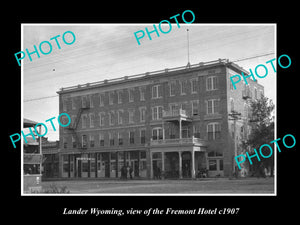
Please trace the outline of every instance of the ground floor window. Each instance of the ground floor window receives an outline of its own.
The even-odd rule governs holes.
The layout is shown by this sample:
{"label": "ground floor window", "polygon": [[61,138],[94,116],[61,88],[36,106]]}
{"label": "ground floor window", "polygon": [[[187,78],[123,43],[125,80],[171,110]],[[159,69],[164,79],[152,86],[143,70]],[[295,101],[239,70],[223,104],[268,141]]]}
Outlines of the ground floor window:
{"label": "ground floor window", "polygon": [[223,167],[223,158],[208,158],[208,173],[209,177],[219,177],[224,175],[223,172],[224,174]]}
{"label": "ground floor window", "polygon": [[131,167],[133,172],[132,173],[133,177],[147,177],[147,170],[146,151],[141,150],[139,151],[130,151],[108,152],[89,153],[79,154],[62,155],[61,159],[62,171],[62,177],[68,178],[76,177],[80,178],[85,177],[100,177],[114,178],[121,177],[121,168],[125,166],[126,167]]}
{"label": "ground floor window", "polygon": [[40,164],[24,164],[24,175],[27,175],[40,174]]}

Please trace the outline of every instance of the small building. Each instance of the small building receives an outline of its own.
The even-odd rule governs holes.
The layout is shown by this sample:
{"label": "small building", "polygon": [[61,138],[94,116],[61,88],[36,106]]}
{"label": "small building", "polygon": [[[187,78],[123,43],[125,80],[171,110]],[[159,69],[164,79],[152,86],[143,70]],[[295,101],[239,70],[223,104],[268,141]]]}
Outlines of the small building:
{"label": "small building", "polygon": [[[41,175],[42,167],[42,150],[41,139],[38,139],[36,135],[34,139],[32,136],[26,136],[27,144],[24,139],[23,148],[23,191],[26,192],[37,191],[41,190],[41,181],[42,173]],[[24,134],[26,129],[30,129],[34,127],[39,123],[25,118],[23,120]],[[38,129],[41,129],[40,125]],[[38,131],[41,132],[41,130]]]}
{"label": "small building", "polygon": [[59,141],[47,141],[49,140],[45,137],[42,137],[43,158],[43,170],[42,175],[43,180],[45,180],[49,178],[58,178],[59,176],[59,150],[60,152],[59,145]]}

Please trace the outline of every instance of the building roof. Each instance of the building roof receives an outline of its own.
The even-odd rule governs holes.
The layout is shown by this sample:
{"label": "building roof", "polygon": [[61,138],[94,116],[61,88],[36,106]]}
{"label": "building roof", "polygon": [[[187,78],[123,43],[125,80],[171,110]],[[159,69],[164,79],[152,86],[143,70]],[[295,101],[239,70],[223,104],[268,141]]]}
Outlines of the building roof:
{"label": "building roof", "polygon": [[189,64],[186,66],[177,67],[173,68],[168,68],[161,70],[149,72],[144,73],[130,76],[126,76],[118,78],[110,79],[106,79],[102,81],[92,82],[93,83],[79,84],[75,86],[66,87],[62,87],[59,92],[58,90],[57,92],[58,94],[62,94],[74,91],[84,90],[86,89],[100,87],[113,84],[117,84],[135,80],[138,80],[146,78],[154,78],[159,77],[163,75],[167,75],[176,74],[183,72],[189,72],[196,71],[200,69],[207,69],[211,67],[220,66],[220,65],[227,66],[231,68],[244,73],[244,74],[248,74],[248,72],[241,67],[234,63],[229,61],[228,59],[220,59],[216,60],[207,62],[201,62],[197,64]]}
{"label": "building roof", "polygon": [[35,122],[35,121],[24,118],[23,119],[23,124],[24,128],[36,126],[35,125],[39,123],[37,122]]}

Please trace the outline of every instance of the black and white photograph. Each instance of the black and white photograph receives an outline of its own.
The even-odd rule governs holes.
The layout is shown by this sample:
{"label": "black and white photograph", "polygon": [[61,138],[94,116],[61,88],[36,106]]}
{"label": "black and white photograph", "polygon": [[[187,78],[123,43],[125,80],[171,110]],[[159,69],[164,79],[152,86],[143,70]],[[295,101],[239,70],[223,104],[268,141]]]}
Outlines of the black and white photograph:
{"label": "black and white photograph", "polygon": [[[19,59],[23,67],[23,123],[28,128],[23,131],[28,143],[23,140],[23,194],[81,194],[180,195],[275,194],[276,170],[274,156],[252,158],[238,165],[239,160],[245,159],[246,151],[254,155],[254,149],[275,139],[276,113],[276,77],[271,64],[266,62],[276,58],[276,24],[187,24],[183,22],[179,25],[166,21],[158,25],[152,24],[22,24],[23,49],[27,48],[23,60]],[[29,129],[38,132],[34,138]]]}

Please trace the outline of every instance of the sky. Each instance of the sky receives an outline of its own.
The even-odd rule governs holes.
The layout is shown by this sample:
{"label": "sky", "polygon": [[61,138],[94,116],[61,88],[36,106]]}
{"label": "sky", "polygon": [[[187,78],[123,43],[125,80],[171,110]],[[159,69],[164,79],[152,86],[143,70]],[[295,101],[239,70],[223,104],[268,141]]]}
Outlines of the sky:
{"label": "sky", "polygon": [[[191,64],[216,60],[220,58],[232,61],[241,60],[234,62],[249,72],[250,67],[254,72],[256,66],[276,57],[276,26],[271,24],[180,24],[180,28],[174,23],[170,32],[165,34],[159,32],[159,38],[155,33],[151,33],[152,41],[146,36],[140,40],[140,46],[136,41],[134,33],[147,27],[149,31],[153,30],[153,24],[147,24],[22,24],[22,52],[26,49],[30,52],[34,51],[34,44],[37,48],[42,41],[49,41],[52,45],[52,52],[47,55],[40,54],[40,58],[35,54],[31,55],[32,61],[26,56],[22,61],[22,80],[23,117],[39,122],[44,122],[50,118],[59,116],[58,97],[57,92],[60,88],[137,74],[187,65],[188,59],[187,28],[189,33],[189,56]],[[265,87],[265,96],[276,102],[276,73],[270,70],[266,78],[256,79]],[[76,38],[73,44],[68,45],[63,42],[62,35],[67,31],[72,31]],[[53,131],[50,124],[46,137],[52,141],[59,139],[59,130]],[[71,42],[73,38],[68,32],[65,36],[66,42]],[[57,39],[60,45],[60,50],[54,40],[49,39],[58,35],[60,35]],[[50,50],[46,43],[41,46],[44,52]],[[244,60],[243,59],[265,54],[269,55]],[[162,25],[162,30],[167,31],[170,27]],[[58,122],[53,119],[55,127],[59,127]]]}

